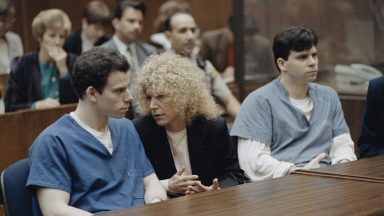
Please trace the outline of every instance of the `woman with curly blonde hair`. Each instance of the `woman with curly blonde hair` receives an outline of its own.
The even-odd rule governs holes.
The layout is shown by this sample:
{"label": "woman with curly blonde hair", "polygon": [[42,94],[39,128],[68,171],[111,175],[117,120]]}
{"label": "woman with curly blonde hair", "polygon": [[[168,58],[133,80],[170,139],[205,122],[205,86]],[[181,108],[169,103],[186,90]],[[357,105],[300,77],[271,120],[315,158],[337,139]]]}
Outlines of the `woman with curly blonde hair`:
{"label": "woman with curly blonde hair", "polygon": [[229,136],[225,120],[219,115],[223,112],[221,107],[215,103],[213,98],[204,86],[199,76],[198,69],[192,62],[171,52],[152,56],[144,64],[138,80],[138,109],[142,116],[133,120],[144,146],[145,150],[162,184],[167,191],[169,195],[181,195],[200,192],[243,183],[244,181],[243,173],[239,166],[236,152]]}

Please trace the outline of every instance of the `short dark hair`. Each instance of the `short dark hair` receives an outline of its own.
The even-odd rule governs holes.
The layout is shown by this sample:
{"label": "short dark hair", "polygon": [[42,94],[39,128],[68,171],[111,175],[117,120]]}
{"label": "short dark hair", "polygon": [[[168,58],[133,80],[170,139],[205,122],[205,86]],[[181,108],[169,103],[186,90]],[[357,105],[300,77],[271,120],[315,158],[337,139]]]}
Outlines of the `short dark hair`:
{"label": "short dark hair", "polygon": [[113,18],[116,18],[121,19],[122,16],[124,12],[127,8],[133,8],[142,12],[143,16],[145,15],[146,11],[146,7],[144,3],[136,1],[130,0],[124,0],[117,4],[114,10]]}
{"label": "short dark hair", "polygon": [[288,27],[283,29],[275,36],[273,44],[274,59],[277,67],[280,71],[279,67],[277,65],[277,59],[280,58],[287,60],[291,51],[295,51],[298,52],[309,49],[312,47],[317,45],[318,36],[316,34],[313,30],[307,27],[301,26],[294,27]]}
{"label": "short dark hair", "polygon": [[103,2],[98,0],[94,0],[89,3],[86,8],[84,12],[83,16],[89,24],[100,24],[104,26],[108,26],[110,23],[110,19],[111,13],[107,5]]}
{"label": "short dark hair", "polygon": [[171,14],[165,19],[164,24],[164,31],[172,31],[172,29],[171,22],[173,17],[179,14],[186,14],[192,16],[189,12],[185,11],[175,11],[175,12]]}
{"label": "short dark hair", "polygon": [[84,93],[89,86],[94,87],[100,94],[103,91],[110,73],[115,71],[119,71],[127,73],[130,67],[130,66],[125,57],[117,51],[109,48],[99,47],[95,47],[81,54],[77,59],[75,63],[73,71],[72,80],[73,86],[78,97],[82,99]]}
{"label": "short dark hair", "polygon": [[3,17],[7,17],[14,16],[15,14],[15,10],[13,5],[11,1],[9,0],[1,0],[0,3],[0,16]]}

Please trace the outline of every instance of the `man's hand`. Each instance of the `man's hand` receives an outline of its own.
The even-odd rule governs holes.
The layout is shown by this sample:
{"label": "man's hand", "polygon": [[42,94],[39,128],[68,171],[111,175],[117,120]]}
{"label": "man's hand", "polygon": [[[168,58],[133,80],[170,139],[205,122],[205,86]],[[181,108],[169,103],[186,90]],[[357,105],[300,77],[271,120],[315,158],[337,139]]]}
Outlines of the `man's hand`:
{"label": "man's hand", "polygon": [[294,166],[289,169],[289,173],[291,173],[297,170],[305,169],[305,170],[318,168],[320,167],[320,163],[326,156],[326,154],[325,153],[321,153],[313,159],[307,164],[303,167],[296,167]]}
{"label": "man's hand", "polygon": [[186,193],[188,195],[196,193],[198,193],[208,191],[221,189],[219,187],[218,180],[216,177],[213,181],[212,185],[208,187],[208,186],[203,185],[199,180],[196,185],[197,186],[190,185],[192,186],[188,186],[188,189]]}
{"label": "man's hand", "polygon": [[40,100],[35,102],[35,109],[39,109],[50,108],[61,106],[60,105],[59,101],[51,98],[45,98],[47,99]]}
{"label": "man's hand", "polygon": [[194,186],[200,181],[197,181],[198,177],[197,175],[189,175],[181,176],[184,171],[185,171],[185,167],[183,166],[181,170],[178,171],[169,179],[168,186],[169,191],[175,193],[186,194],[186,192],[188,188],[188,186]]}
{"label": "man's hand", "polygon": [[48,55],[52,58],[55,63],[56,66],[59,71],[61,77],[66,76],[67,72],[68,74],[68,69],[66,64],[67,54],[62,47],[54,46],[53,46],[49,48]]}

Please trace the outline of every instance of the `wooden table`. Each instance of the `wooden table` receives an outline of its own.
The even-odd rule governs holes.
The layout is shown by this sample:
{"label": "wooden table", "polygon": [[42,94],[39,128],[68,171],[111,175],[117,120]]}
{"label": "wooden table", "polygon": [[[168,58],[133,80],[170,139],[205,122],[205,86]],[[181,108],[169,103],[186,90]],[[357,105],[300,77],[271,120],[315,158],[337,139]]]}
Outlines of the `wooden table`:
{"label": "wooden table", "polygon": [[284,215],[288,216],[305,215],[309,215],[313,216],[322,215],[342,216],[349,215],[384,215],[384,184],[344,179],[330,178],[318,176],[295,175],[270,180],[255,182],[210,192],[168,200],[162,203],[147,205],[141,207],[126,209],[114,212],[104,213],[97,215],[110,216],[138,215],[142,216],[151,215],[187,215],[200,216],[207,215],[211,216],[248,215]]}
{"label": "wooden table", "polygon": [[339,164],[322,168],[310,170],[303,170],[295,172],[294,174],[303,175],[317,175],[325,177],[327,176],[331,178],[351,178],[356,180],[383,183],[384,185],[384,156],[375,157],[364,159],[362,159],[355,161],[342,164]]}

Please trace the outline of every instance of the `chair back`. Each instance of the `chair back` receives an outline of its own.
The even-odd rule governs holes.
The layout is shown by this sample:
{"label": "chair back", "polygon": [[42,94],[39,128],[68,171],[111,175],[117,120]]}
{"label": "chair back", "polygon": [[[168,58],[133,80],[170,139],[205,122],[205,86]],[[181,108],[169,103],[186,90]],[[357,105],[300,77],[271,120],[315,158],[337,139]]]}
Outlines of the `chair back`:
{"label": "chair back", "polygon": [[25,158],[16,162],[8,167],[2,172],[1,177],[1,182],[4,205],[6,216],[32,216],[32,195],[30,191],[26,187],[27,180],[29,175],[29,162],[28,158]]}

